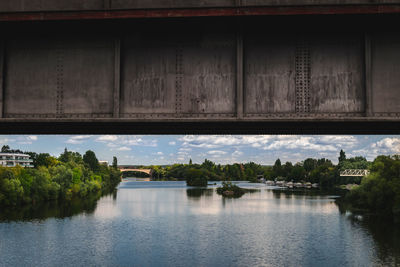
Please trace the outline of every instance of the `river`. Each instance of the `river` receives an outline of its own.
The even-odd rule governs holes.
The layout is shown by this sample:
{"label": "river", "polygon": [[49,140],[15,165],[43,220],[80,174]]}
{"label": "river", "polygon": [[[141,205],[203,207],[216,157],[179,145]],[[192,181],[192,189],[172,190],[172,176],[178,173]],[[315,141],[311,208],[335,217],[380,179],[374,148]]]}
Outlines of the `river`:
{"label": "river", "polygon": [[127,179],[120,184],[116,193],[85,203],[77,203],[72,207],[47,206],[43,208],[9,211],[0,209],[0,266],[325,266],[400,266],[400,236],[398,228],[387,222],[357,217],[341,210],[335,203],[335,196],[281,191],[277,191],[262,184],[238,183],[243,187],[259,189],[236,199],[225,199],[216,194],[215,185],[203,190],[188,188],[184,182],[144,182]]}

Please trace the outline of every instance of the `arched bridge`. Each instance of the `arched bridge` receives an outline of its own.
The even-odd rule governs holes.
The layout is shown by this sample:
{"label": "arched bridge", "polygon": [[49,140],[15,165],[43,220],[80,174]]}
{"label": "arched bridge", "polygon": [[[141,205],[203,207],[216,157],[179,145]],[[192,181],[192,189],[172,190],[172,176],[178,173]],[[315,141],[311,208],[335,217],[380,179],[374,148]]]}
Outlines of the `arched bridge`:
{"label": "arched bridge", "polygon": [[365,169],[347,169],[340,172],[340,176],[348,176],[359,177],[363,177],[369,175],[370,171]]}
{"label": "arched bridge", "polygon": [[153,170],[151,169],[142,169],[126,168],[120,168],[120,171],[123,172],[140,172],[145,173],[151,176]]}

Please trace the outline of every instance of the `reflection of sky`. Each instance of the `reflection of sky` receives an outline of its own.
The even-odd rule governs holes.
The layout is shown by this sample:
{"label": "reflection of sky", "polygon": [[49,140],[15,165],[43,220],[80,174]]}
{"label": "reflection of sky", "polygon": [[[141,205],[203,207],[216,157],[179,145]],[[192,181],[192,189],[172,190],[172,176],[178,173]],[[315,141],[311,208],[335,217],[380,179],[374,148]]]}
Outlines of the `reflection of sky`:
{"label": "reflection of sky", "polygon": [[181,187],[179,183],[176,188],[165,188],[161,187],[151,188],[143,188],[142,184],[133,188],[127,187],[122,184],[118,192],[116,204],[107,199],[99,202],[102,208],[96,210],[95,216],[110,217],[121,215],[133,217],[141,217],[174,216],[185,214],[197,215],[240,214],[240,215],[253,213],[272,214],[279,212],[281,214],[300,213],[308,213],[329,214],[338,213],[338,209],[333,200],[323,196],[286,195],[280,192],[278,199],[273,193],[273,191],[262,188],[258,191],[254,193],[248,193],[238,199],[224,199],[216,193],[214,188],[210,193],[199,196],[191,196],[186,193],[187,188]]}
{"label": "reflection of sky", "polygon": [[[254,193],[248,193],[238,199],[224,199],[216,193],[214,189],[202,192],[197,190],[187,191],[182,182],[168,183],[168,187],[164,187],[162,183],[152,183],[152,187],[145,187],[146,182],[139,182],[141,186],[124,183],[120,186],[115,200],[111,195],[100,199],[94,213],[78,215],[62,219],[50,219],[40,222],[0,223],[0,266],[64,266],[237,266],[393,266],[391,258],[385,257],[383,265],[376,243],[367,230],[355,224],[339,213],[332,199],[318,196],[291,195],[263,189]],[[393,253],[393,246],[389,246],[391,255],[398,255]]]}

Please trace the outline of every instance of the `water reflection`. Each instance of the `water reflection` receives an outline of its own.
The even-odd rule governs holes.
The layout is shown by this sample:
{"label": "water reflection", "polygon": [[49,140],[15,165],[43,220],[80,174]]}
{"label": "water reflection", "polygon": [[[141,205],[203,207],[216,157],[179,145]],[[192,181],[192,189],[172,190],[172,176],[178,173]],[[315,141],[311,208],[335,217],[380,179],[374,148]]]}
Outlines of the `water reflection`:
{"label": "water reflection", "polygon": [[85,198],[75,198],[68,202],[64,201],[58,201],[43,203],[35,205],[26,205],[15,208],[16,207],[2,207],[0,214],[0,222],[15,221],[20,221],[43,220],[50,218],[62,218],[71,217],[82,213],[86,214],[90,214],[94,213],[97,207],[98,200],[103,196],[107,195],[112,196],[114,200],[116,200],[117,190],[112,193],[102,195],[100,192],[86,196]]}
{"label": "water reflection", "polygon": [[187,197],[196,200],[201,200],[199,199],[203,196],[209,197],[213,195],[213,189],[199,188],[188,188],[186,191],[186,193]]}
{"label": "water reflection", "polygon": [[[47,205],[14,210],[0,210],[0,266],[21,266],[27,263],[50,266],[63,263],[72,265],[147,266],[258,266],[262,265],[279,266],[396,266],[400,261],[400,227],[381,221],[351,216],[337,205],[330,192],[292,191],[273,190],[260,184],[246,185],[257,190],[238,199],[227,199],[217,194],[214,186],[202,189],[186,187],[185,182],[142,182],[126,181],[121,184],[117,193],[103,197],[98,201],[96,197],[72,203],[68,206]],[[11,220],[27,220],[19,223],[7,222]],[[29,222],[33,219],[41,219],[41,223]],[[45,219],[56,216],[59,220]]]}

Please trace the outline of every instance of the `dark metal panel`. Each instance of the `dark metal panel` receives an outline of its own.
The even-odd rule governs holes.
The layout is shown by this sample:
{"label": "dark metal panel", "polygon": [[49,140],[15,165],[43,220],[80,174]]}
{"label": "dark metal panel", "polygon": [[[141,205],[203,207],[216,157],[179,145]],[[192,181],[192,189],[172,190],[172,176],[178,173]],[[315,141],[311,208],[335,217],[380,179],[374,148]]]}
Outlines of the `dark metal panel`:
{"label": "dark metal panel", "polygon": [[54,55],[58,52],[56,42],[48,40],[42,39],[40,40],[12,40],[8,42],[7,53],[7,67],[6,74],[5,103],[4,112],[6,117],[24,117],[41,116],[46,117],[51,116],[55,116],[56,112],[57,72],[56,68],[57,64],[57,57]]}
{"label": "dark metal panel", "polygon": [[371,36],[368,32],[364,35],[365,49],[365,88],[366,92],[365,97],[365,110],[366,116],[370,117],[373,116],[373,103],[372,82],[372,49]]}
{"label": "dark metal panel", "polygon": [[119,117],[120,113],[120,92],[121,88],[120,84],[121,76],[120,70],[121,52],[121,43],[120,39],[115,39],[114,44],[114,93],[113,97],[114,101],[113,110],[113,117]]}
{"label": "dark metal panel", "polygon": [[373,107],[374,115],[381,116],[400,116],[400,34],[397,32],[393,32],[389,33],[384,33],[374,34],[371,36],[372,40],[372,83]]}
{"label": "dark metal panel", "polygon": [[91,37],[86,38],[70,36],[69,38],[62,39],[52,38],[52,40],[26,39],[11,41],[8,47],[7,73],[5,93],[6,102],[5,109],[6,117],[106,117],[111,116],[113,107],[113,82],[114,58],[112,41]]}
{"label": "dark metal panel", "polygon": [[237,34],[236,47],[236,110],[237,114],[236,115],[238,119],[242,119],[243,118],[244,108],[244,46],[243,33],[243,29],[242,25],[239,25]]}
{"label": "dark metal panel", "polygon": [[4,40],[0,40],[0,118],[4,117],[3,116],[3,104],[4,86],[4,82],[5,64],[5,42]]}
{"label": "dark metal panel", "polygon": [[310,68],[311,73],[310,82],[310,104],[311,112],[322,113],[365,112],[364,65],[364,51],[363,36],[359,34],[342,34],[329,33],[315,36],[310,40]]}
{"label": "dark metal panel", "polygon": [[245,114],[265,114],[272,113],[290,113],[295,112],[295,103],[296,99],[295,90],[295,37],[291,37],[287,35],[261,33],[257,34],[248,35],[245,42],[245,99]]}
{"label": "dark metal panel", "polygon": [[370,1],[366,0],[344,0],[346,1],[340,0],[241,0],[241,5],[244,6],[287,6],[318,5],[339,5],[370,4],[387,4],[400,3],[400,0],[374,0]]}
{"label": "dark metal panel", "polygon": [[145,8],[185,8],[192,7],[190,8],[199,7],[221,7],[228,6],[232,7],[235,6],[235,0],[151,0],[153,1],[145,0],[112,0],[111,7],[114,9],[125,9],[136,8],[140,9]]}
{"label": "dark metal panel", "polygon": [[112,39],[106,39],[93,36],[91,37],[72,37],[67,40],[63,40],[63,58],[59,61],[59,65],[62,64],[63,72],[61,77],[63,85],[63,111],[66,116],[89,116],[93,117],[110,116],[113,112],[114,100],[113,102],[114,74],[114,43]]}
{"label": "dark metal panel", "polygon": [[175,43],[169,41],[168,37],[162,34],[137,34],[128,36],[123,42],[122,51],[123,57],[122,61],[121,102],[121,113],[125,116],[131,117],[136,113],[175,113],[175,97],[176,47]]}
{"label": "dark metal panel", "polygon": [[104,0],[17,0],[7,0],[3,1],[0,1],[0,12],[10,12],[33,11],[51,11],[74,10],[96,10],[103,9],[104,5]]}
{"label": "dark metal panel", "polygon": [[396,14],[400,13],[400,4],[392,5],[382,4],[380,5],[330,5],[276,6],[229,7],[214,7],[192,8],[135,9],[119,10],[101,10],[89,11],[85,10],[65,11],[54,11],[50,12],[46,11],[36,12],[15,12],[5,9],[8,11],[0,13],[0,21],[38,21],[69,20],[86,20],[109,19],[147,18],[175,18],[188,17],[245,16],[296,15],[312,15],[317,14],[321,15],[336,14]]}
{"label": "dark metal panel", "polygon": [[209,34],[204,34],[200,40],[192,43],[188,43],[182,46],[182,57],[181,62],[183,75],[182,80],[182,112],[191,114],[206,113],[236,113],[236,103],[235,99],[236,92],[235,88],[236,72],[236,37],[234,34],[214,33]]}

